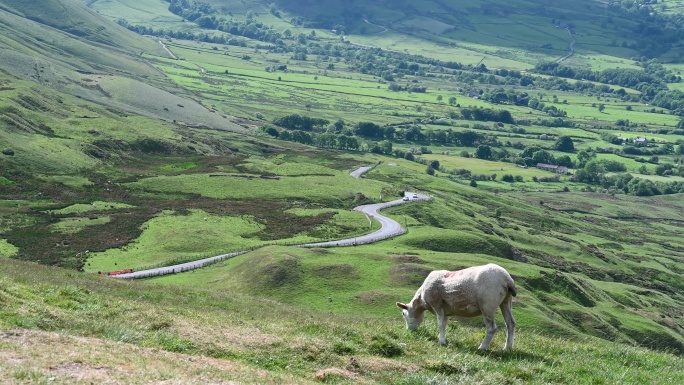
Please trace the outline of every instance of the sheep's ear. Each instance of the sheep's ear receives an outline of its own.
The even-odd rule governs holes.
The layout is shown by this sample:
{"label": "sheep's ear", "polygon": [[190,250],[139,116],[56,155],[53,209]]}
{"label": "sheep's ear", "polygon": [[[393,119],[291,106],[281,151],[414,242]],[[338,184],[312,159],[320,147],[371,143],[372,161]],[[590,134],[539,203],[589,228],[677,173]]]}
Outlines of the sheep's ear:
{"label": "sheep's ear", "polygon": [[398,302],[396,302],[397,307],[398,307],[404,310],[408,310],[408,306],[405,304]]}

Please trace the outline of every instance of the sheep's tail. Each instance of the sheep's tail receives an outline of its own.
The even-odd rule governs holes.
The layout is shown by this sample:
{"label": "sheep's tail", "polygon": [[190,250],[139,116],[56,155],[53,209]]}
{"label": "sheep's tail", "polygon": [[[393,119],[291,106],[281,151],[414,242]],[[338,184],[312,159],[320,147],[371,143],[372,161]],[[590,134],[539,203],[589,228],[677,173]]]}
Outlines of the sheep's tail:
{"label": "sheep's tail", "polygon": [[516,287],[515,286],[515,282],[514,282],[511,277],[508,284],[508,290],[510,294],[514,297],[518,296],[517,295]]}

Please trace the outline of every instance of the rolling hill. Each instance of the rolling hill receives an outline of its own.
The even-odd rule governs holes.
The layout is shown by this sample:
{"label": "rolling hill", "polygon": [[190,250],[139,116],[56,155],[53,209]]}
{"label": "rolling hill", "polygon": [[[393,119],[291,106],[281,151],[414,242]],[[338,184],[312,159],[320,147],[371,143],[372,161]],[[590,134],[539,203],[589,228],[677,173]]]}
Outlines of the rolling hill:
{"label": "rolling hill", "polygon": [[[84,99],[106,108],[160,119],[242,132],[242,128],[213,112],[165,80],[165,75],[140,56],[143,52],[155,52],[161,55],[167,55],[162,46],[154,40],[132,33],[124,28],[99,16],[77,1],[60,1],[55,0],[40,3],[14,1],[4,2],[0,9],[0,28],[4,31],[0,40],[0,49],[3,53],[3,70],[8,89],[15,88],[9,84],[19,79],[31,81],[56,92]],[[41,107],[48,110],[58,110],[56,96],[44,102],[53,105]],[[43,93],[41,88],[33,87],[29,92]]]}

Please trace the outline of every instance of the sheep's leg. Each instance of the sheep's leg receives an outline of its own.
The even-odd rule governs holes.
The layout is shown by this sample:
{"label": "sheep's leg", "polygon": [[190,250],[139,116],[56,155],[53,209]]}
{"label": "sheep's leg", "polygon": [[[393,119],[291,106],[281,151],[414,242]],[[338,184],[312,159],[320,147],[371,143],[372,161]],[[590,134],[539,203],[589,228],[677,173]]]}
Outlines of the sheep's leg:
{"label": "sheep's leg", "polygon": [[441,345],[445,345],[447,344],[446,339],[446,334],[447,318],[444,313],[445,312],[441,309],[434,309],[434,312],[436,316],[439,330],[439,344]]}
{"label": "sheep's leg", "polygon": [[514,340],[515,334],[516,322],[513,316],[512,311],[512,297],[508,295],[508,297],[500,306],[506,325],[507,329],[507,337],[506,344],[504,350],[508,350],[513,349]]}
{"label": "sheep's leg", "polygon": [[497,329],[493,313],[483,314],[483,317],[486,329],[486,334],[484,339],[478,349],[483,350],[488,350],[495,333]]}

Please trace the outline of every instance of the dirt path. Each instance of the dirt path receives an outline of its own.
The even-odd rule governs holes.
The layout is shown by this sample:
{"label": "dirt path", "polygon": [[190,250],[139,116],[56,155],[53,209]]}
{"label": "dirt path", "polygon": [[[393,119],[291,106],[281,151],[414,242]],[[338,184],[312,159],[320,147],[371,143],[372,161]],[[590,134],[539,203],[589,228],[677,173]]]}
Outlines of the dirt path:
{"label": "dirt path", "polygon": [[569,44],[569,53],[555,62],[559,64],[565,60],[573,56],[574,54],[574,48],[576,41],[573,36],[569,28],[565,28],[572,40]]}
{"label": "dirt path", "polygon": [[158,40],[159,43],[166,52],[174,59],[178,60],[178,56],[177,58],[168,47],[160,40]]}
{"label": "dirt path", "polygon": [[383,29],[384,30],[377,33],[384,33],[388,31],[388,28],[369,22],[367,19],[363,19],[364,22],[370,25],[378,27]]}

